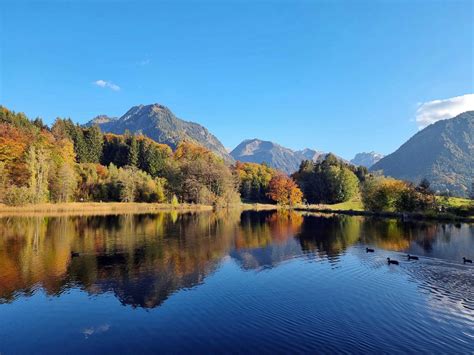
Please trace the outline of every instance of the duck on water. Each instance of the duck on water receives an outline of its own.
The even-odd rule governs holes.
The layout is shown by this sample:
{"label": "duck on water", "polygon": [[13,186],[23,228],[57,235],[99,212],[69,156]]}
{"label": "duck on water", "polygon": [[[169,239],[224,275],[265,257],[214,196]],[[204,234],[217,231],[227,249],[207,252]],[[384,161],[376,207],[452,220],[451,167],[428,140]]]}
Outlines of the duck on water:
{"label": "duck on water", "polygon": [[388,257],[387,256],[387,261],[389,265],[391,264],[395,265],[399,265],[399,262],[396,260],[392,260]]}

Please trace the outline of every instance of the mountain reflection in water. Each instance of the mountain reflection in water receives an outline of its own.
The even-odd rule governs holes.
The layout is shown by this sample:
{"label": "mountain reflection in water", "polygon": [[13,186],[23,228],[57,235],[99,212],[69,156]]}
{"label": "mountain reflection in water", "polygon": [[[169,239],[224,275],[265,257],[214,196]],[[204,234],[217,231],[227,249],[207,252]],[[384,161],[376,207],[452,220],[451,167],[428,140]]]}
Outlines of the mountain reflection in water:
{"label": "mountain reflection in water", "polygon": [[[78,285],[92,294],[113,291],[122,303],[143,307],[156,307],[175,291],[181,288],[189,288],[202,282],[206,276],[214,271],[224,256],[229,255],[245,269],[273,268],[283,261],[302,255],[317,258],[324,258],[336,263],[339,258],[349,248],[358,242],[389,250],[401,251],[453,261],[460,261],[466,250],[474,250],[474,230],[472,226],[441,225],[434,223],[405,223],[395,220],[382,220],[343,216],[304,216],[295,212],[223,212],[217,213],[205,212],[179,214],[175,212],[169,213],[88,217],[20,217],[2,218],[0,222],[0,301],[5,302],[13,301],[19,294],[30,294],[40,286],[50,295],[61,293],[67,287]],[[80,257],[71,257],[71,251],[80,252]]]}
{"label": "mountain reflection in water", "polygon": [[[306,310],[302,313],[282,318],[287,308],[273,308],[277,333],[281,324],[286,324],[286,332],[291,332],[291,317],[303,316],[305,312],[319,312],[318,317],[331,319],[333,328],[339,322],[358,323],[361,317],[377,317],[359,326],[361,334],[354,335],[360,351],[370,350],[371,339],[365,337],[376,328],[385,329],[384,321],[398,315],[400,324],[420,328],[405,330],[407,339],[418,333],[423,325],[404,318],[413,312],[408,305],[411,301],[400,296],[404,291],[390,287],[390,274],[400,275],[393,287],[404,287],[408,292],[414,285],[421,298],[414,300],[413,307],[428,307],[431,317],[461,328],[474,321],[474,269],[460,262],[467,253],[474,254],[474,227],[467,224],[456,225],[427,222],[402,222],[397,220],[344,216],[305,214],[287,211],[259,212],[218,211],[219,212],[138,214],[132,215],[45,217],[0,217],[0,312],[17,301],[33,297],[40,292],[50,296],[61,297],[72,290],[79,290],[90,297],[109,294],[131,309],[158,309],[181,290],[197,289],[218,273],[222,288],[246,278],[229,266],[229,262],[243,273],[261,274],[267,283],[268,290],[245,284],[232,299],[221,296],[221,302],[229,302],[226,311],[236,312],[249,301],[256,308],[258,298],[281,302],[277,291],[310,287],[325,305],[309,311],[310,299],[286,300]],[[84,339],[112,333],[113,328],[108,322],[84,327],[81,331]],[[442,350],[461,350],[474,336],[472,328],[463,330],[462,346]],[[334,319],[324,311],[330,301],[333,313],[348,307],[344,312],[346,319]],[[314,348],[309,339],[326,339],[324,333],[317,336],[308,333],[305,351]],[[400,267],[388,267],[386,256],[401,260]],[[420,256],[420,262],[406,261],[406,253]],[[255,311],[260,323],[271,315]],[[329,347],[322,350],[346,350],[352,347]],[[295,267],[295,273],[283,278],[287,269]],[[366,245],[376,249],[375,253],[365,253]],[[268,270],[281,270],[281,274],[267,274]],[[330,328],[328,332],[338,332],[344,329]],[[377,314],[372,316],[372,307],[378,307]],[[80,256],[72,257],[71,252],[77,252]],[[301,322],[309,322],[309,318],[302,318]],[[351,327],[343,331],[356,331]],[[340,270],[334,275],[330,270]]]}

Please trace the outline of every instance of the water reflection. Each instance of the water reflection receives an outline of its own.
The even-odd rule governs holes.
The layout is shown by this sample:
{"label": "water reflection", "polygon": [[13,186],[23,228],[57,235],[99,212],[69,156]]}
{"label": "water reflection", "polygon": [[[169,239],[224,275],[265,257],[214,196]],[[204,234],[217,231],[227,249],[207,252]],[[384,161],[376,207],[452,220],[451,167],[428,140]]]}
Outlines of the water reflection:
{"label": "water reflection", "polygon": [[[224,212],[168,213],[133,215],[71,217],[13,217],[0,219],[0,303],[9,303],[21,296],[33,294],[39,287],[49,295],[57,295],[72,287],[79,287],[91,294],[111,292],[124,304],[136,307],[153,308],[158,306],[177,290],[197,285],[218,268],[222,260],[229,255],[243,270],[257,270],[275,267],[284,261],[297,257],[324,259],[335,265],[351,247],[359,245],[372,245],[379,249],[407,252],[455,263],[459,262],[466,251],[474,251],[474,228],[468,225],[444,225],[433,223],[405,223],[395,220],[380,220],[360,217],[304,215],[289,211],[272,212]],[[421,284],[429,288],[446,281],[430,268],[410,274],[423,280]],[[80,257],[71,257],[71,251],[80,253]],[[463,304],[472,307],[470,300]],[[469,280],[468,287],[473,287]]]}

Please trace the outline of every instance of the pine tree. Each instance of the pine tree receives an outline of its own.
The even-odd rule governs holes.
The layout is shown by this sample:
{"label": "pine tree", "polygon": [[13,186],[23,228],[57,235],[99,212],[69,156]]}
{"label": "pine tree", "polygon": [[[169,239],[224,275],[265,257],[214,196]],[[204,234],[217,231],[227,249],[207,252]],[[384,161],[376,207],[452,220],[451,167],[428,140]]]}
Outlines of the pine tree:
{"label": "pine tree", "polygon": [[101,131],[99,127],[96,125],[91,127],[85,131],[84,138],[87,150],[86,156],[87,162],[92,163],[99,163],[101,159],[102,155],[103,143],[103,136]]}
{"label": "pine tree", "polygon": [[139,148],[136,136],[134,134],[130,139],[130,141],[128,159],[127,165],[134,167],[137,167],[138,165],[139,152]]}

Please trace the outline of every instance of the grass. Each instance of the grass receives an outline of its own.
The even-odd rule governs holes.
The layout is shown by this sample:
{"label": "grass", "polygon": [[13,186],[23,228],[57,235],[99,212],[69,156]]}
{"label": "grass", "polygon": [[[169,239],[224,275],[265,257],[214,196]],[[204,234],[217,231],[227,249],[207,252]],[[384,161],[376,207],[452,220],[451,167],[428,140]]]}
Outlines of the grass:
{"label": "grass", "polygon": [[[474,204],[472,200],[464,198],[455,197],[445,198],[437,196],[437,202],[446,209],[442,211],[435,211],[431,210],[423,212],[419,212],[409,213],[411,218],[424,219],[449,220],[460,220],[468,222],[474,222]],[[365,211],[360,198],[356,198],[347,202],[336,204],[317,204],[306,206],[299,206],[301,210],[306,209],[316,211],[322,211],[327,212],[334,211],[338,211],[342,213],[349,213],[353,211],[364,214],[365,213],[369,214],[372,212]],[[381,212],[377,215],[396,215],[396,212]]]}
{"label": "grass", "polygon": [[310,205],[307,207],[311,209],[324,210],[336,210],[351,211],[349,210],[356,211],[363,211],[364,209],[363,205],[360,199],[358,198],[345,202],[336,204],[316,204]]}
{"label": "grass", "polygon": [[212,210],[212,206],[189,204],[181,204],[177,206],[173,206],[170,204],[146,203],[131,203],[111,202],[107,203],[93,202],[73,202],[69,203],[56,203],[32,204],[21,206],[8,206],[0,203],[0,214],[19,215],[17,214],[34,213],[75,214],[107,214],[130,213],[151,212],[155,211],[170,210]]}
{"label": "grass", "polygon": [[[209,211],[214,209],[211,205],[189,204],[180,204],[176,206],[165,203],[136,203],[114,202],[71,202],[69,203],[54,203],[32,204],[21,206],[9,206],[4,204],[0,204],[0,215],[8,216],[13,215],[21,216],[32,215],[98,215],[117,214],[140,213],[147,213],[163,211]],[[232,207],[244,210],[271,210],[279,208],[275,205],[265,204],[257,204],[242,203]]]}
{"label": "grass", "polygon": [[469,199],[457,197],[450,197],[446,199],[446,198],[439,196],[437,196],[437,202],[446,207],[459,208],[467,207],[471,206],[472,203],[473,205],[473,201]]}

